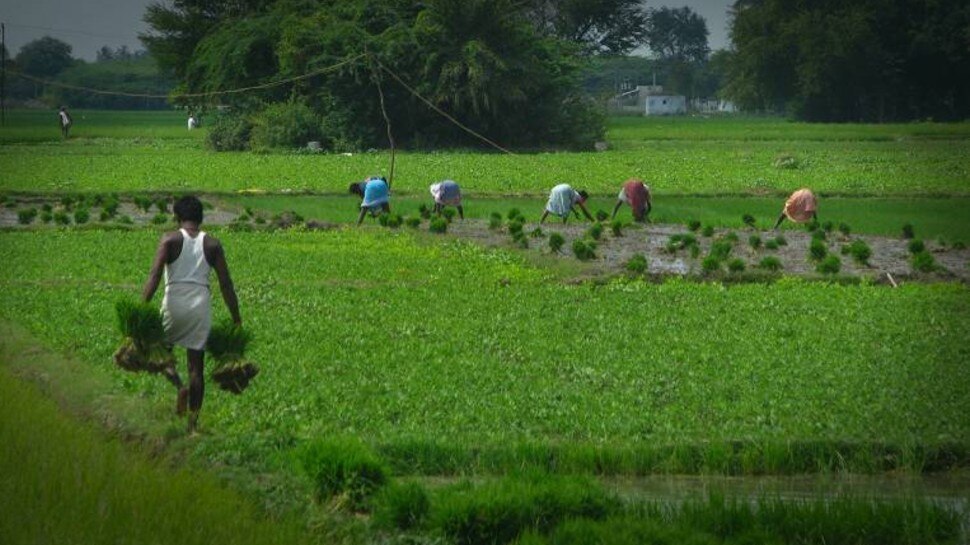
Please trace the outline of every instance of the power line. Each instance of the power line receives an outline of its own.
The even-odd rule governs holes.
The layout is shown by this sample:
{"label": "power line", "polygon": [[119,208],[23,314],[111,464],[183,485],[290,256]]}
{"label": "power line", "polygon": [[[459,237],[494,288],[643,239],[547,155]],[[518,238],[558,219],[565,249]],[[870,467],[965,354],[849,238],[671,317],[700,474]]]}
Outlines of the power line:
{"label": "power line", "polygon": [[94,33],[78,30],[49,27],[33,25],[29,25],[13,23],[8,23],[10,27],[15,27],[39,30],[56,33],[63,33],[83,35],[91,37],[115,39],[128,40],[133,38],[137,38],[137,33],[135,34],[125,36]]}

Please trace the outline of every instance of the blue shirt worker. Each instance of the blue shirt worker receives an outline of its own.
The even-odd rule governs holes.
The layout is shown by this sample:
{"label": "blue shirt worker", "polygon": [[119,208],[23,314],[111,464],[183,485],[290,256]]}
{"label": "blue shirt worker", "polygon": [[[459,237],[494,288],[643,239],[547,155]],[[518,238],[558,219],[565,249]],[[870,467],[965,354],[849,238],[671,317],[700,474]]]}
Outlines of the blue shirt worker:
{"label": "blue shirt worker", "polygon": [[390,213],[389,198],[389,188],[386,180],[382,177],[371,177],[364,181],[352,183],[349,187],[349,192],[358,195],[362,200],[360,206],[360,210],[357,222],[358,227],[362,222],[367,212],[370,212],[372,216],[376,216],[382,213]]}

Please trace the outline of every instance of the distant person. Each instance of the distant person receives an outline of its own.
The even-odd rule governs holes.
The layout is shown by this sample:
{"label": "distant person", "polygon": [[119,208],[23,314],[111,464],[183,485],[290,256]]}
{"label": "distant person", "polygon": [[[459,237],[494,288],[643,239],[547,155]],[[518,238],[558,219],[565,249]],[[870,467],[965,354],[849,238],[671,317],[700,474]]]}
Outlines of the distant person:
{"label": "distant person", "polygon": [[59,118],[59,122],[62,134],[62,138],[66,140],[69,136],[70,129],[73,124],[73,120],[71,116],[65,106],[61,106],[58,114]]}
{"label": "distant person", "polygon": [[644,182],[638,179],[628,179],[623,185],[618,195],[616,204],[611,217],[615,218],[620,208],[624,203],[630,205],[632,210],[633,216],[635,221],[640,222],[649,221],[648,216],[652,208],[650,188],[644,184]]}
{"label": "distant person", "polygon": [[350,193],[358,195],[362,199],[358,218],[357,225],[361,225],[366,214],[370,212],[372,216],[376,216],[382,213],[390,213],[389,198],[389,188],[386,179],[382,177],[371,177],[362,182],[351,183],[349,187]]}
{"label": "distant person", "polygon": [[151,301],[164,274],[165,284],[161,310],[167,343],[186,348],[190,386],[184,387],[177,371],[171,368],[165,375],[178,389],[176,412],[182,416],[188,407],[188,429],[190,433],[196,430],[199,412],[202,406],[204,393],[204,351],[211,325],[209,273],[212,268],[216,271],[222,296],[235,324],[242,325],[237,299],[221,242],[199,229],[203,219],[203,205],[196,197],[186,196],[178,200],[172,207],[181,229],[162,235],[142,295],[144,302]]}
{"label": "distant person", "polygon": [[796,191],[788,198],[774,228],[776,230],[786,217],[792,221],[798,223],[806,222],[810,220],[817,220],[817,201],[815,195],[808,189],[804,188]]}
{"label": "distant person", "polygon": [[198,127],[199,123],[198,119],[195,115],[191,114],[190,114],[188,118],[187,125],[188,130],[192,130]]}
{"label": "distant person", "polygon": [[593,218],[587,209],[584,204],[588,198],[588,194],[585,190],[575,191],[569,184],[560,184],[552,188],[546,207],[540,220],[540,224],[544,222],[548,215],[551,213],[562,218],[564,224],[567,221],[569,214],[572,213],[579,217],[574,207],[578,206],[589,220],[593,222]]}
{"label": "distant person", "polygon": [[452,180],[445,180],[439,183],[432,184],[429,189],[434,201],[434,213],[440,215],[445,206],[452,206],[456,207],[459,217],[464,220],[461,192],[459,185]]}

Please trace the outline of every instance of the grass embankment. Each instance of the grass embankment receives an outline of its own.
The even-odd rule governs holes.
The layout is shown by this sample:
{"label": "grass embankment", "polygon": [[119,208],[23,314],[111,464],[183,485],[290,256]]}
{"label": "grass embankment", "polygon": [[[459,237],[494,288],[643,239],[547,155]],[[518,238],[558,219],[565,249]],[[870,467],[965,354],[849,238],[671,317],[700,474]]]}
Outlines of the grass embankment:
{"label": "grass embankment", "polygon": [[[247,325],[258,335],[250,355],[264,371],[243,397],[210,390],[202,424],[224,432],[201,440],[196,451],[214,462],[260,466],[283,450],[319,436],[350,433],[375,446],[399,473],[505,472],[521,466],[600,473],[703,472],[737,474],[830,471],[936,470],[968,464],[970,444],[970,403],[962,375],[970,324],[970,290],[960,285],[908,285],[898,289],[791,281],[726,288],[718,284],[617,282],[604,286],[562,286],[511,254],[457,242],[426,246],[405,232],[351,231],[223,234]],[[142,397],[167,410],[172,388],[156,377],[124,375],[109,363],[117,339],[110,316],[117,295],[137,291],[157,241],[156,231],[0,233],[0,316],[21,323],[53,347],[71,350],[93,370],[110,375],[125,396]],[[225,311],[216,300],[216,319]]]}
{"label": "grass embankment", "polygon": [[221,486],[210,476],[201,473],[167,468],[92,428],[60,413],[54,403],[42,395],[33,384],[14,379],[5,367],[0,366],[0,488],[3,507],[0,511],[0,542],[11,545],[42,543],[75,544],[107,543],[158,544],[200,544],[221,543],[250,544],[309,543],[301,526],[294,521],[273,521],[260,514],[256,508],[238,494]]}

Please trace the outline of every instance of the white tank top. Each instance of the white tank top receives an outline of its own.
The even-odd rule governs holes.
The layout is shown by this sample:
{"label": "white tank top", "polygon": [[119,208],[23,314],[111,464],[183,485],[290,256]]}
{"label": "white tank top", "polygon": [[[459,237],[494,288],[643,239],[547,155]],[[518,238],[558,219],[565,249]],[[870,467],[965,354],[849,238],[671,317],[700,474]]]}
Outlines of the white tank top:
{"label": "white tank top", "polygon": [[185,229],[180,229],[183,239],[181,253],[173,262],[165,265],[165,284],[188,283],[208,286],[208,279],[210,267],[205,258],[204,249],[205,232],[200,231],[194,239],[189,236]]}

